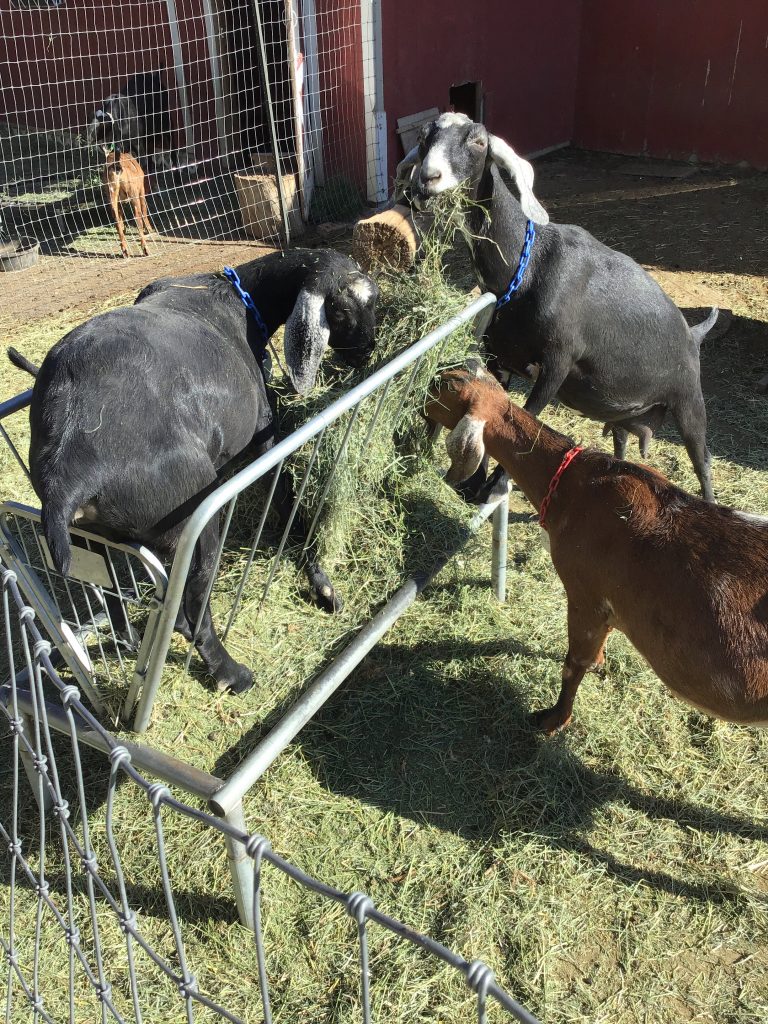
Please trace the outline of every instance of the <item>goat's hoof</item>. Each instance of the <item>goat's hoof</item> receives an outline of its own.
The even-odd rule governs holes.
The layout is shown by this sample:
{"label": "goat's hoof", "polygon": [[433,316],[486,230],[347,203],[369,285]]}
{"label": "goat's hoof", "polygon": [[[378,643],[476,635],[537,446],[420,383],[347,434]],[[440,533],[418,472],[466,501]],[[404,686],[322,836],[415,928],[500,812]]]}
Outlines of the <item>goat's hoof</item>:
{"label": "goat's hoof", "polygon": [[316,571],[313,575],[311,583],[314,600],[321,609],[329,613],[338,613],[342,611],[344,607],[344,603],[342,598],[336,591],[328,577],[321,571]]}
{"label": "goat's hoof", "polygon": [[341,596],[335,590],[329,583],[328,585],[316,589],[315,594],[317,602],[320,608],[325,611],[333,614],[340,613],[344,607],[344,602]]}
{"label": "goat's hoof", "polygon": [[532,713],[530,716],[530,720],[533,726],[539,731],[548,736],[552,736],[566,728],[572,719],[570,714],[564,720],[560,713],[551,708]]}
{"label": "goat's hoof", "polygon": [[487,504],[502,498],[509,490],[509,478],[505,474],[496,480],[489,478],[485,485],[480,489],[474,501],[477,505]]}
{"label": "goat's hoof", "polygon": [[138,650],[140,642],[140,637],[130,624],[125,624],[127,625],[121,628],[116,628],[115,632],[117,637],[129,651],[134,652]]}
{"label": "goat's hoof", "polygon": [[253,674],[246,666],[239,664],[235,664],[233,670],[225,675],[217,679],[217,687],[219,691],[228,691],[233,694],[237,695],[242,694],[249,690],[253,685],[254,681]]}

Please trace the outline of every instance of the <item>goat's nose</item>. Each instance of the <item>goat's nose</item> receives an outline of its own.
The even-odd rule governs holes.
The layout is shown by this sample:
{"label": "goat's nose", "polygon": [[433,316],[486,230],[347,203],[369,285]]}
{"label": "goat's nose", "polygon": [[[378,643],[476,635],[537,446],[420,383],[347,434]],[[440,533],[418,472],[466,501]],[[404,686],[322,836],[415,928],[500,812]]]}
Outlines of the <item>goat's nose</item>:
{"label": "goat's nose", "polygon": [[438,169],[427,171],[426,174],[422,169],[421,178],[424,183],[436,183],[442,178],[442,172]]}

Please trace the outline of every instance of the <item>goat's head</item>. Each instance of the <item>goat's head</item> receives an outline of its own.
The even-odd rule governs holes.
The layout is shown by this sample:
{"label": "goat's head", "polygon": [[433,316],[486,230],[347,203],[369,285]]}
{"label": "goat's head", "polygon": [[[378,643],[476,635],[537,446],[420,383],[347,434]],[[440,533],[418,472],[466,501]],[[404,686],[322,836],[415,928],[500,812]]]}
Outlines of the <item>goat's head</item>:
{"label": "goat's head", "polygon": [[532,165],[521,157],[503,140],[489,133],[483,124],[474,122],[464,114],[446,113],[422,128],[418,145],[412,149],[398,166],[396,176],[398,182],[410,182],[417,201],[432,197],[463,183],[473,187],[478,184],[489,162],[493,162],[512,176],[519,193],[521,206],[526,217],[539,224],[548,224],[548,215],[536,198],[533,192],[534,171]]}
{"label": "goat's head", "polygon": [[95,112],[86,133],[86,140],[91,145],[106,148],[122,143],[127,144],[134,144],[142,137],[143,129],[134,102],[127,97],[116,94],[106,98]]}
{"label": "goat's head", "polygon": [[348,366],[359,367],[366,363],[375,347],[375,308],[379,290],[374,281],[362,272],[354,261],[331,250],[316,252],[321,258],[313,263],[285,326],[284,349],[288,374],[296,391],[301,394],[306,393],[314,384],[325,347],[330,345]]}
{"label": "goat's head", "polygon": [[425,403],[424,414],[429,422],[447,427],[450,431],[446,441],[446,449],[452,462],[445,478],[448,483],[457,485],[468,479],[478,469],[485,453],[484,428],[490,419],[503,416],[509,409],[509,401],[505,391],[481,365],[473,362],[465,368],[443,371],[432,384]]}

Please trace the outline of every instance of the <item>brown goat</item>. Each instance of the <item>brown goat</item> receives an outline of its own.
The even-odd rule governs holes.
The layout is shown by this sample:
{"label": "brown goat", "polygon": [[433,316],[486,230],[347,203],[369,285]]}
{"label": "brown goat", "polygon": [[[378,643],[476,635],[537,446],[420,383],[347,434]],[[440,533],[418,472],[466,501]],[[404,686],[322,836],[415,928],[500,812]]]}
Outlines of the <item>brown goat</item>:
{"label": "brown goat", "polygon": [[127,247],[121,203],[129,200],[132,204],[143,256],[148,254],[144,233],[152,233],[153,229],[149,221],[145,193],[145,174],[139,162],[128,152],[113,149],[107,152],[104,179],[108,193],[113,216],[117,229],[122,253],[125,258],[129,255]]}
{"label": "brown goat", "polygon": [[768,520],[708,503],[677,488],[660,474],[593,449],[572,454],[573,443],[512,403],[503,389],[490,376],[463,369],[444,372],[432,388],[425,407],[427,418],[452,430],[445,443],[452,462],[446,480],[457,484],[473,474],[486,453],[500,463],[538,511],[549,494],[544,510],[552,561],[565,588],[568,605],[568,652],[563,669],[561,691],[556,705],[535,715],[536,724],[549,735],[568,725],[579,685],[588,669],[603,664],[605,641],[612,628],[625,634],[673,694],[710,715],[741,724],[768,725]]}

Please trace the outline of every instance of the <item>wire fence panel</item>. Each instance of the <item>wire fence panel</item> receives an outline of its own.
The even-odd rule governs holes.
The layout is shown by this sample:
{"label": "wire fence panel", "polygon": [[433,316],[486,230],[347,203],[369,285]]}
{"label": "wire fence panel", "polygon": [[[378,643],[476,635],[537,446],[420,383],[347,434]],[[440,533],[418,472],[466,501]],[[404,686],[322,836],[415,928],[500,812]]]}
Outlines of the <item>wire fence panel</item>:
{"label": "wire fence panel", "polygon": [[85,691],[93,708],[103,716],[117,721],[120,696],[135,677],[141,678],[153,640],[167,581],[165,570],[155,556],[143,546],[114,543],[75,528],[71,530],[73,559],[67,576],[55,570],[41,526],[39,510],[13,502],[0,505],[0,550],[18,574],[22,588],[55,644],[57,658],[64,662],[76,683]]}
{"label": "wire fence panel", "polygon": [[[26,314],[31,300],[58,297],[60,309],[79,304],[84,281],[102,295],[107,288],[119,290],[124,268],[106,280],[109,270],[122,265],[116,221],[122,208],[127,225],[126,254],[140,255],[141,224],[149,231],[148,251],[176,269],[202,269],[222,262],[222,244],[258,243],[278,246],[300,243],[308,224],[355,219],[368,197],[369,151],[379,143],[366,132],[366,106],[374,81],[370,27],[363,28],[360,0],[151,0],[98,3],[88,0],[0,0],[0,258],[8,271],[37,263],[20,278],[5,278],[13,312]],[[135,286],[159,276],[151,266],[131,276]]]}
{"label": "wire fence panel", "polygon": [[[0,794],[0,837],[4,846],[0,947],[5,960],[5,1022],[76,1020],[168,1022],[217,1019],[238,1022],[281,1020],[270,968],[276,953],[267,943],[269,910],[262,905],[275,871],[320,898],[321,904],[340,904],[352,919],[347,960],[357,965],[358,987],[354,1020],[377,1020],[376,1007],[385,1003],[368,953],[374,925],[426,954],[436,966],[446,964],[462,976],[474,994],[477,1020],[484,1023],[491,1002],[510,1018],[535,1024],[535,1018],[496,984],[492,970],[479,961],[469,962],[435,941],[378,910],[363,892],[344,893],[313,878],[273,852],[268,841],[180,800],[162,782],[150,782],[139,768],[154,752],[121,744],[105,730],[82,702],[77,688],[62,681],[51,659],[52,645],[39,631],[34,610],[24,601],[16,575],[0,561],[3,647],[8,668],[7,681],[0,688],[0,722],[6,723],[8,764]],[[248,971],[240,970],[237,989],[248,994],[246,1014],[233,1012],[211,967],[190,954],[196,935],[179,909],[174,878],[180,867],[167,855],[168,841],[184,821],[202,835],[218,835],[242,849],[251,873],[252,952]],[[156,878],[155,902],[151,908],[125,865],[128,845],[136,842],[117,809],[126,788],[144,795],[151,826],[143,835],[144,877]],[[85,756],[85,743],[106,753],[109,770],[96,772]],[[200,794],[219,781],[199,773],[186,787]],[[230,926],[230,933],[216,937],[217,954],[222,957],[238,926]],[[167,759],[155,772],[177,781],[178,766]]]}

